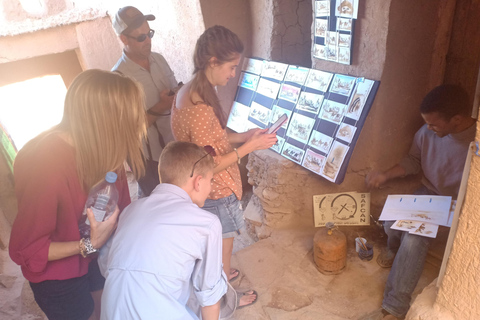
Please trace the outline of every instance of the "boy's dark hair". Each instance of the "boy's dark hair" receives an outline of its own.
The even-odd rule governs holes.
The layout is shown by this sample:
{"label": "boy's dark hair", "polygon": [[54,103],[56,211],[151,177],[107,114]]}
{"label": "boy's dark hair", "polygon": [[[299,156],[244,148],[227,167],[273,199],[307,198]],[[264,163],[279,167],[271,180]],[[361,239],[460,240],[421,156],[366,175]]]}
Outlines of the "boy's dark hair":
{"label": "boy's dark hair", "polygon": [[469,98],[467,92],[460,85],[441,85],[436,87],[427,94],[420,105],[420,113],[425,114],[436,112],[446,120],[450,120],[454,115],[470,116],[471,108],[469,105]]}

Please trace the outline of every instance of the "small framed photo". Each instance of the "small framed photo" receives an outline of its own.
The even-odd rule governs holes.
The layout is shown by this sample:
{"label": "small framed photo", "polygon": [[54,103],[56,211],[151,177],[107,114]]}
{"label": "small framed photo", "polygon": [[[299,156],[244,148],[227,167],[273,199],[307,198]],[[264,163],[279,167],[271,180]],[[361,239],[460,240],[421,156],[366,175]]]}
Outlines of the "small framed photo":
{"label": "small framed photo", "polygon": [[263,77],[272,78],[276,80],[282,81],[284,79],[288,66],[288,64],[270,61],[265,60],[263,65],[262,70],[261,76]]}
{"label": "small framed photo", "polygon": [[315,36],[318,37],[325,37],[325,34],[327,30],[328,24],[328,20],[326,19],[317,19],[319,18],[315,19]]}
{"label": "small framed photo", "polygon": [[301,88],[294,86],[286,84],[283,84],[279,93],[278,98],[281,99],[289,101],[293,103],[297,103],[298,97],[300,93]]}
{"label": "small framed photo", "polygon": [[340,48],[342,47],[338,48],[338,62],[344,64],[350,64],[351,59],[350,56],[351,53],[350,48]]}
{"label": "small framed photo", "polygon": [[330,149],[333,139],[333,138],[318,131],[314,130],[312,133],[310,140],[308,144],[312,147],[318,150],[327,154]]}
{"label": "small framed photo", "polygon": [[259,121],[265,125],[268,125],[271,114],[271,110],[268,108],[263,106],[256,102],[252,102],[250,110],[249,117],[250,117]]}
{"label": "small framed photo", "polygon": [[297,164],[301,164],[305,151],[305,150],[296,147],[286,142],[285,142],[282,150],[281,155],[297,163]]}
{"label": "small framed photo", "polygon": [[335,182],[336,178],[341,167],[343,163],[345,157],[349,149],[349,147],[343,144],[338,141],[335,141],[328,155],[323,167],[321,174],[324,177],[328,180]]}
{"label": "small framed photo", "polygon": [[318,17],[326,17],[330,16],[330,1],[315,1],[315,16]]}
{"label": "small framed photo", "polygon": [[316,153],[310,149],[307,149],[305,156],[303,160],[302,166],[318,174],[322,173],[321,172],[321,169],[323,165],[325,158],[323,155]]}
{"label": "small framed photo", "polygon": [[352,19],[342,18],[337,18],[337,30],[340,31],[347,31],[351,32],[352,30]]}
{"label": "small framed photo", "polygon": [[260,75],[262,71],[263,61],[263,60],[256,59],[252,58],[248,58],[246,59],[245,59],[242,67],[242,71],[244,71],[252,73],[258,75]]}
{"label": "small framed photo", "polygon": [[295,113],[294,113],[288,127],[287,136],[303,143],[307,144],[312,130],[316,119]]}
{"label": "small framed photo", "polygon": [[263,78],[260,78],[256,91],[261,94],[272,99],[276,99],[277,97],[280,86],[280,84]]}
{"label": "small framed photo", "polygon": [[239,86],[255,91],[257,88],[258,82],[260,77],[259,76],[248,73],[242,72],[240,77],[239,78]]}
{"label": "small framed photo", "polygon": [[292,82],[300,85],[304,85],[304,84],[309,72],[309,69],[307,68],[290,65],[288,68],[287,73],[285,79],[285,81]]}
{"label": "small framed photo", "polygon": [[336,134],[336,137],[350,144],[355,134],[357,128],[351,125],[344,123],[342,123],[339,128]]}
{"label": "small framed photo", "polygon": [[338,46],[341,47],[346,48],[350,48],[351,44],[351,36],[350,34],[346,34],[338,33]]}
{"label": "small framed photo", "polygon": [[305,85],[306,86],[310,88],[318,90],[324,92],[326,92],[333,76],[333,74],[319,70],[311,69],[308,75]]}
{"label": "small framed photo", "polygon": [[336,74],[334,78],[333,79],[332,84],[330,88],[330,92],[331,92],[347,96],[350,96],[350,94],[355,84],[355,82],[356,78],[354,77],[344,75]]}

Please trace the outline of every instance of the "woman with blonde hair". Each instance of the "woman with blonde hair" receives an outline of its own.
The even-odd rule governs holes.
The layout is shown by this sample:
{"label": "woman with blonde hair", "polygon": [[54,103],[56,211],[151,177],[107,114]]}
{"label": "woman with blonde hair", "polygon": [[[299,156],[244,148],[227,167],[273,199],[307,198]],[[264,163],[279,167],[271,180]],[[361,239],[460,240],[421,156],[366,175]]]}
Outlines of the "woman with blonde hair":
{"label": "woman with blonde hair", "polygon": [[[98,319],[100,310],[100,300],[104,279],[99,272],[95,253],[108,239],[115,229],[119,213],[130,201],[123,163],[128,160],[137,177],[144,173],[142,149],[142,139],[146,131],[143,91],[135,81],[122,75],[100,70],[87,70],[76,77],[66,94],[63,119],[58,125],[34,138],[19,151],[14,164],[15,190],[18,203],[18,214],[12,228],[9,250],[12,260],[20,265],[24,276],[30,283],[36,301],[49,319]],[[79,230],[88,193],[91,187],[102,181],[109,170],[118,174],[116,184],[119,194],[118,206],[112,216],[103,222],[97,222],[91,210],[87,208],[87,215],[91,225],[89,238],[81,238]]]}
{"label": "woman with blonde hair", "polygon": [[[211,146],[216,165],[212,185],[212,190],[203,208],[218,216],[222,225],[223,239],[222,259],[224,271],[230,281],[239,276],[239,271],[230,267],[234,236],[238,234],[244,224],[243,215],[239,201],[242,196],[242,184],[238,165],[241,158],[245,156],[252,151],[269,148],[275,144],[277,140],[275,134],[267,134],[265,130],[253,129],[243,133],[226,132],[227,118],[220,104],[216,91],[216,86],[225,86],[230,79],[235,77],[235,71],[239,63],[243,47],[242,43],[235,33],[222,26],[215,26],[208,29],[201,35],[196,44],[194,56],[194,78],[182,87],[178,93],[172,109],[172,130],[176,140],[193,142],[201,146]],[[240,300],[240,307],[256,302],[256,293],[251,291]],[[237,148],[233,148],[231,144],[242,144]]]}

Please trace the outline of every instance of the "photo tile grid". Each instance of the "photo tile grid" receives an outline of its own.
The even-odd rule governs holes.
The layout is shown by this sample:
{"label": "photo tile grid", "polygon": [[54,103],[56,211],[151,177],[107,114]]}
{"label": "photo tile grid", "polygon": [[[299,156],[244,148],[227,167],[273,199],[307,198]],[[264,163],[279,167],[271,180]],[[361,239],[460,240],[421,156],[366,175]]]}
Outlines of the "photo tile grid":
{"label": "photo tile grid", "polygon": [[338,0],[322,1],[314,0],[312,25],[314,40],[312,46],[312,56],[317,59],[325,60],[343,64],[350,65],[352,60],[354,25],[354,21],[358,15],[358,0]]}
{"label": "photo tile grid", "polygon": [[[243,67],[244,71],[239,82],[235,100],[239,97],[239,91],[250,92],[250,101],[235,101],[232,107],[227,125],[232,130],[240,132],[255,128],[265,128],[270,126],[285,113],[289,119],[277,132],[277,143],[271,147],[273,151],[334,183],[338,179],[343,180],[344,173],[339,177],[350,149],[359,131],[358,122],[363,112],[375,81],[301,67],[268,62],[256,59],[257,62],[244,62]],[[255,80],[244,75],[253,70],[259,65],[258,61],[262,62],[262,69],[267,66],[268,79],[258,75],[256,90],[252,90]],[[277,80],[271,76],[276,74],[279,79],[281,74],[283,80]],[[369,100],[368,107],[372,104],[373,99]]]}

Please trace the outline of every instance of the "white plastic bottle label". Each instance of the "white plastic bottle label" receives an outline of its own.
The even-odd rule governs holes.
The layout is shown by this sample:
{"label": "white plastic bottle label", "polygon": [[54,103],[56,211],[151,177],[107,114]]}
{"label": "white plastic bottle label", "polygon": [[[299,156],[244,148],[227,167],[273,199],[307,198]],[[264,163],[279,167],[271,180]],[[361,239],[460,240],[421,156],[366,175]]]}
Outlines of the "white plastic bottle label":
{"label": "white plastic bottle label", "polygon": [[[94,207],[91,207],[91,209],[95,217],[96,221],[100,221],[99,222],[103,221],[103,219],[106,213],[106,210],[100,210]],[[88,219],[87,218],[88,224],[90,224]]]}

